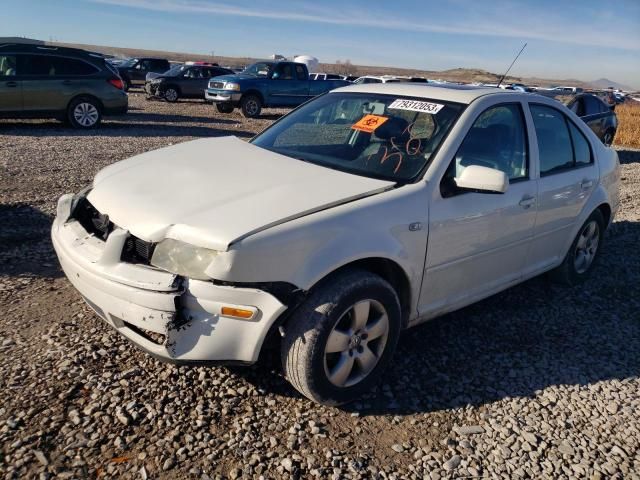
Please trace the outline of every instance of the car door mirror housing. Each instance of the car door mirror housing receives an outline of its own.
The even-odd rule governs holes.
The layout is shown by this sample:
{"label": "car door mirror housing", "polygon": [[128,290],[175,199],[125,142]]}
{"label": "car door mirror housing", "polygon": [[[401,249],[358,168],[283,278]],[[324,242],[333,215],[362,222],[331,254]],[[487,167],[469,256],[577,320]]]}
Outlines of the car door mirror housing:
{"label": "car door mirror housing", "polygon": [[462,171],[460,175],[455,178],[457,188],[468,191],[472,191],[480,193],[506,193],[509,183],[509,179],[505,172],[492,168],[476,165],[469,165]]}

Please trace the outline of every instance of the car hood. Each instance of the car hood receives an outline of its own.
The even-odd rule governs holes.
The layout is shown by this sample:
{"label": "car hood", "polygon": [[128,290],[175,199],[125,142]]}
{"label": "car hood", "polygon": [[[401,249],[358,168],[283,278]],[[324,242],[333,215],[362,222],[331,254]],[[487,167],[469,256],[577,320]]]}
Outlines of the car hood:
{"label": "car hood", "polygon": [[113,223],[145,241],[156,242],[166,238],[172,238],[208,248],[224,251],[234,242],[259,231],[305,215],[392,188],[395,183],[341,172],[284,156],[245,142],[234,136],[212,139],[200,139],[145,153],[106,167],[97,174],[88,199],[99,212],[106,214]]}
{"label": "car hood", "polygon": [[246,80],[257,80],[261,79],[265,81],[266,77],[259,77],[251,75],[243,74],[229,74],[223,75],[213,77],[216,81],[231,82],[236,82]]}

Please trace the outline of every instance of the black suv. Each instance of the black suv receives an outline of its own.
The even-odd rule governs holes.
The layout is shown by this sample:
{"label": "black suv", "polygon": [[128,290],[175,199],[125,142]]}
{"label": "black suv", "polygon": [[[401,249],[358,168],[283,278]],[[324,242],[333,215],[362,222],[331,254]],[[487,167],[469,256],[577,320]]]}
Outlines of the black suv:
{"label": "black suv", "polygon": [[612,106],[608,105],[597,96],[593,94],[584,93],[576,96],[566,105],[576,114],[592,129],[605,145],[609,146],[613,141],[618,126],[617,117]]}
{"label": "black suv", "polygon": [[147,73],[163,73],[167,71],[171,68],[170,62],[166,59],[152,58],[132,58],[117,65],[118,72],[124,83],[124,90],[127,92],[132,85],[144,85]]}
{"label": "black suv", "polygon": [[204,99],[209,78],[221,75],[235,74],[232,70],[215,65],[192,64],[176,65],[167,72],[149,80],[145,85],[145,90],[148,95],[163,98],[170,102],[174,102],[181,98],[193,98]]}
{"label": "black suv", "polygon": [[92,128],[99,124],[103,115],[118,115],[126,113],[128,106],[128,96],[123,90],[122,81],[112,67],[106,63],[101,55],[78,49],[24,44],[0,44],[0,117],[9,118],[56,118],[67,121],[76,128]]}

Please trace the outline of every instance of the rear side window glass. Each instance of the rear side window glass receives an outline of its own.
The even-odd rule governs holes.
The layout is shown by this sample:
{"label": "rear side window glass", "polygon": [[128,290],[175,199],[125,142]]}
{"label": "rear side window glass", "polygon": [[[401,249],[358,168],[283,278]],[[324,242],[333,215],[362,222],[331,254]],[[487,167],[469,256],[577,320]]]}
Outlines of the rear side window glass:
{"label": "rear side window glass", "polygon": [[16,57],[12,55],[0,55],[0,76],[14,76],[17,74],[17,70]]}
{"label": "rear side window glass", "polygon": [[53,76],[80,76],[95,74],[99,69],[88,63],[78,59],[44,55],[23,55],[19,74],[24,75]]}
{"label": "rear side window glass", "polygon": [[601,112],[600,107],[600,102],[595,97],[591,96],[584,96],[585,108],[585,115],[590,115],[597,114]]}
{"label": "rear side window glass", "polygon": [[573,167],[574,164],[572,142],[564,115],[557,110],[552,108],[540,105],[531,105],[530,107],[534,122],[538,144],[540,164],[540,172],[541,176],[547,175],[558,171]]}
{"label": "rear side window glass", "polygon": [[476,120],[466,136],[449,168],[446,176],[452,179],[459,176],[466,167],[470,165],[482,166],[500,170],[506,173],[511,181],[528,178],[528,152],[525,127],[521,108],[519,104],[507,104],[490,108],[482,113]]}
{"label": "rear side window glass", "polygon": [[568,123],[575,154],[575,162],[576,166],[590,164],[592,160],[591,152],[588,141],[585,137],[573,123],[569,121]]}

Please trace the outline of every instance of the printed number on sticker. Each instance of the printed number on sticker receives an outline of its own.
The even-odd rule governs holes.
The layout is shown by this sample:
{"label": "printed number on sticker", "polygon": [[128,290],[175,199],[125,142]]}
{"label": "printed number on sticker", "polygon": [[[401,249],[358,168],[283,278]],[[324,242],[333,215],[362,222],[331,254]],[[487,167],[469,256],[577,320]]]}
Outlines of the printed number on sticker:
{"label": "printed number on sticker", "polygon": [[407,100],[397,99],[389,105],[388,109],[394,109],[405,110],[429,113],[430,114],[435,114],[439,112],[445,105],[428,102],[412,100]]}

